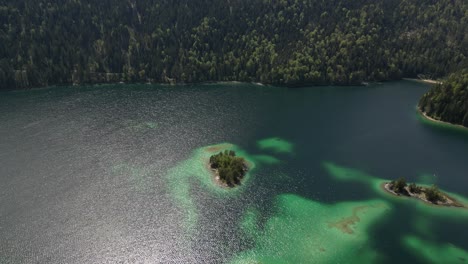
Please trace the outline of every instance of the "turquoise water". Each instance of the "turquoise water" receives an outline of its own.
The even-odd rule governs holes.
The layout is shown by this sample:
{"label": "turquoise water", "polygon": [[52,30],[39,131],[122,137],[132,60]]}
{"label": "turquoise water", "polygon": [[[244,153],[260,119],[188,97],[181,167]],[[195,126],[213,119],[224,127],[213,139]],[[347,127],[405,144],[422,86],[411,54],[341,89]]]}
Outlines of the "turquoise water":
{"label": "turquoise water", "polygon": [[[458,129],[434,125],[422,120],[415,111],[417,100],[430,87],[424,84],[403,81],[359,87],[314,87],[293,89],[243,84],[220,84],[189,86],[113,85],[85,87],[64,87],[0,93],[0,263],[256,263],[463,263],[468,262],[468,210],[430,206],[416,200],[394,197],[382,191],[380,185],[383,181],[402,177],[424,184],[435,184],[465,202],[468,195],[468,134]],[[204,165],[207,157],[221,149],[232,149],[246,158],[252,167],[241,186],[231,190],[219,188]]]}

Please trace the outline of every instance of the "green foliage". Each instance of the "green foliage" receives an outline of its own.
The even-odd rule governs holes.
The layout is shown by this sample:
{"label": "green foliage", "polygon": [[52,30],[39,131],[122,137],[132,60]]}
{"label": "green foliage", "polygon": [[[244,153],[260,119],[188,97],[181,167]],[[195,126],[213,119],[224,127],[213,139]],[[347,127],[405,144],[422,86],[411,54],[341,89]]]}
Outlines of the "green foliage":
{"label": "green foliage", "polygon": [[392,181],[391,186],[392,190],[396,192],[397,193],[404,193],[406,192],[405,188],[407,185],[406,179],[403,177],[400,178],[394,181]]}
{"label": "green foliage", "polygon": [[410,185],[409,183],[409,191],[412,193],[416,194],[420,194],[422,190],[422,188],[421,187],[416,185],[415,183],[411,183]]}
{"label": "green foliage", "polygon": [[429,188],[426,188],[425,191],[426,199],[431,202],[433,203],[437,203],[439,201],[445,201],[445,197],[442,195],[437,186],[433,185]]}
{"label": "green foliage", "polygon": [[83,0],[66,1],[50,0],[2,0],[0,4],[0,88],[17,88],[76,83],[149,82],[254,81],[275,84],[294,85],[317,84],[358,84],[364,81],[394,80],[403,77],[416,77],[419,73],[435,78],[467,67],[466,32],[468,17],[468,5],[466,0],[406,0],[346,1],[342,0],[278,1],[250,0],[222,1],[182,0],[178,1],[160,0],[99,1]]}
{"label": "green foliage", "polygon": [[226,150],[212,156],[211,156],[209,161],[212,169],[217,169],[221,181],[225,183],[230,186],[234,186],[240,184],[240,181],[243,177],[247,169],[244,158],[240,157],[236,157],[235,151],[230,150],[230,151]]}
{"label": "green foliage", "polygon": [[432,118],[455,124],[459,124],[468,127],[468,68],[461,71],[450,75],[448,79],[441,84],[434,87],[420,99],[419,106],[420,110]]}

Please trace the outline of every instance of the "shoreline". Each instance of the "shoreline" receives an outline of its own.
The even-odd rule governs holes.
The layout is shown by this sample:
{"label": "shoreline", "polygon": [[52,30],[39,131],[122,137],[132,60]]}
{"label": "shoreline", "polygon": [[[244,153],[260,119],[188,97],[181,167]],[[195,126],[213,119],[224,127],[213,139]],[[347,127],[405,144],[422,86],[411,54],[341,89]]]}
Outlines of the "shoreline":
{"label": "shoreline", "polygon": [[455,128],[462,129],[466,131],[468,131],[468,127],[463,126],[463,125],[451,123],[449,122],[438,120],[429,116],[418,107],[417,106],[417,111],[420,115],[421,116],[427,120],[435,123],[436,124],[440,124],[449,126]]}
{"label": "shoreline", "polygon": [[444,82],[430,79],[425,79],[409,78],[403,78],[403,80],[412,81],[421,82],[419,83],[434,84],[441,84]]}
{"label": "shoreline", "polygon": [[60,87],[66,87],[70,86],[74,87],[85,86],[119,85],[126,85],[139,84],[169,86],[186,86],[199,85],[222,84],[249,84],[258,86],[273,87],[301,88],[308,87],[338,86],[348,87],[346,86],[367,86],[371,83],[394,82],[403,80],[429,84],[441,84],[444,82],[431,79],[405,78],[400,78],[400,79],[373,81],[364,81],[357,83],[316,83],[312,82],[294,83],[287,84],[276,82],[270,82],[264,83],[256,81],[217,81],[183,82],[155,82],[150,80],[135,82],[116,81],[105,82],[61,83],[42,86],[36,86],[16,88],[6,89],[0,91],[15,91],[41,89]]}
{"label": "shoreline", "polygon": [[[408,195],[400,194],[395,192],[389,188],[390,183],[389,182],[385,182],[379,185],[385,191],[395,196],[402,197],[415,198],[427,204],[435,206],[446,207],[465,208],[466,210],[466,206],[459,202],[455,199],[443,192],[441,192],[441,193],[447,201],[445,202],[439,202],[435,203],[431,202],[424,197],[411,193],[407,188],[406,186],[405,190],[407,191]],[[427,187],[422,187],[425,188]]]}
{"label": "shoreline", "polygon": [[[297,88],[316,87],[337,86],[341,87],[356,86],[367,86],[372,83],[393,82],[397,82],[403,80],[412,80],[417,81],[418,79],[401,78],[401,79],[375,81],[364,81],[357,83],[316,83],[312,82],[294,83],[287,84],[276,82],[270,82],[264,83],[256,81],[211,81],[189,82],[161,82],[147,81],[127,82],[123,81],[107,82],[98,82],[68,83],[53,84],[45,86],[36,86],[15,88],[0,90],[1,92],[30,90],[54,88],[57,87],[90,87],[94,86],[117,85],[156,85],[172,87],[173,86],[183,86],[223,84],[229,85],[244,84],[248,84],[263,87],[276,87]],[[433,81],[432,79],[427,81]]]}

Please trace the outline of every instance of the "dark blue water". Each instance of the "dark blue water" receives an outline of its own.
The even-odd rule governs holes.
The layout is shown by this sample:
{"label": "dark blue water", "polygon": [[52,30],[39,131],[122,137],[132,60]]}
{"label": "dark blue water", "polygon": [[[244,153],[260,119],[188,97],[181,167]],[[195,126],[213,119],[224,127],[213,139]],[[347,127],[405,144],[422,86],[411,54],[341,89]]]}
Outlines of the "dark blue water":
{"label": "dark blue water", "polygon": [[[405,177],[411,181],[429,179],[445,190],[468,197],[468,137],[466,133],[457,133],[425,124],[416,116],[415,105],[423,93],[429,89],[427,85],[405,81],[358,87],[316,87],[291,89],[244,84],[185,86],[117,85],[85,87],[63,87],[0,93],[0,263],[215,263],[226,262],[238,253],[253,247],[253,241],[244,237],[237,224],[248,206],[260,208],[264,218],[268,220],[275,196],[290,193],[323,203],[372,199],[378,197],[368,186],[357,183],[346,184],[333,180],[322,167],[325,161],[364,171],[379,178],[390,179]],[[196,182],[192,183],[191,194],[201,215],[197,230],[188,235],[182,224],[184,213],[174,200],[168,186],[166,175],[170,169],[191,156],[194,149],[223,142],[233,143],[253,153],[258,153],[257,140],[271,137],[280,137],[294,144],[294,153],[290,155],[280,154],[281,165],[259,167],[243,194],[218,202]],[[396,203],[390,216],[372,227],[369,243],[383,255],[382,261],[423,263],[427,261],[401,246],[401,236],[420,232],[407,222],[429,217],[431,238],[435,241],[468,250],[468,222],[448,217],[422,215],[411,205]],[[288,175],[283,178],[270,175]]]}

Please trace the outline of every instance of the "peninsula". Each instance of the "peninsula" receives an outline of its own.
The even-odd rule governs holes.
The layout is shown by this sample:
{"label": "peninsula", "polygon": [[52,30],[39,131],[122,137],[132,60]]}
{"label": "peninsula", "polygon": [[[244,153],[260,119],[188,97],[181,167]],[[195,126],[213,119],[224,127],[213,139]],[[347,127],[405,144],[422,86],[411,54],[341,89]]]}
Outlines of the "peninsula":
{"label": "peninsula", "polygon": [[248,170],[247,164],[244,158],[236,156],[236,153],[232,150],[224,150],[224,152],[222,151],[217,154],[211,156],[209,160],[209,167],[214,171],[216,181],[221,185],[228,187],[234,187],[240,185],[243,178]]}
{"label": "peninsula", "polygon": [[383,188],[388,192],[395,195],[400,196],[404,196],[413,197],[421,200],[428,203],[440,206],[455,207],[465,207],[465,206],[453,198],[446,194],[440,191],[436,185],[432,185],[431,187],[427,187],[416,185],[415,183],[407,184],[406,179],[404,178],[400,178],[390,182],[384,183]]}
{"label": "peninsula", "polygon": [[436,85],[429,90],[421,99],[418,105],[418,111],[426,118],[432,121],[445,123],[468,128],[468,70],[465,70],[452,74],[442,83]]}

